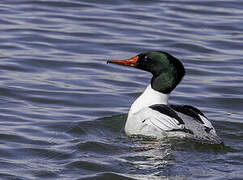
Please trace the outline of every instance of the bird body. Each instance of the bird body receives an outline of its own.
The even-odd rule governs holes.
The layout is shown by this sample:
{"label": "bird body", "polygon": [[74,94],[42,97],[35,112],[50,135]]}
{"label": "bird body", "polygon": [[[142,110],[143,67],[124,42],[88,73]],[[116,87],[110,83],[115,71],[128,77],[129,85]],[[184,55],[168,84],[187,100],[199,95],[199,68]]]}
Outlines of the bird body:
{"label": "bird body", "polygon": [[128,60],[116,61],[108,61],[108,63],[113,63],[133,67],[150,72],[151,72],[153,76],[150,83],[145,90],[136,100],[132,105],[129,112],[125,127],[125,133],[130,136],[135,135],[150,136],[159,139],[167,137],[186,138],[197,140],[201,142],[206,142],[214,144],[218,144],[222,143],[221,139],[217,136],[215,129],[205,115],[198,109],[189,105],[172,105],[168,104],[168,101],[170,94],[179,83],[185,74],[185,70],[183,64],[178,59],[167,53],[159,51],[153,51],[140,54]]}

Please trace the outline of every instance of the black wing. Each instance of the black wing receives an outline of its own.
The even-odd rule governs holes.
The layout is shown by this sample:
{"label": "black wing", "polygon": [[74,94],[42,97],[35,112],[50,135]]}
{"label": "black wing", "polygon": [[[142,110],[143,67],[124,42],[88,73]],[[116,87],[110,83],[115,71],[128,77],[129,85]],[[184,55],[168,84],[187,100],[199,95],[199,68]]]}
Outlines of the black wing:
{"label": "black wing", "polygon": [[191,117],[197,121],[202,124],[205,124],[202,119],[201,119],[199,115],[200,115],[206,118],[207,120],[207,117],[198,109],[192,106],[188,105],[170,105],[172,109],[176,111]]}

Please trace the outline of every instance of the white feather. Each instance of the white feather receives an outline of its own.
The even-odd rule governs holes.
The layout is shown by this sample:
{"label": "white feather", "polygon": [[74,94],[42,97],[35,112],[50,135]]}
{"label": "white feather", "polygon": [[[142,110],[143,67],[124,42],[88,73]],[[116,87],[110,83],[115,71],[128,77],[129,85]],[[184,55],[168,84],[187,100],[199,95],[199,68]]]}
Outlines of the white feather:
{"label": "white feather", "polygon": [[135,113],[146,107],[148,107],[155,104],[168,104],[168,102],[169,94],[164,94],[154,90],[151,86],[150,83],[145,90],[136,100],[132,105],[130,109],[129,114],[131,113]]}
{"label": "white feather", "polygon": [[181,129],[185,126],[181,125],[178,125],[178,121],[174,118],[161,113],[152,109],[148,107],[141,109],[139,112],[135,113],[129,113],[129,114],[125,128],[125,132],[128,134],[143,134],[154,133],[155,129],[157,131],[169,131],[175,129]]}
{"label": "white feather", "polygon": [[205,126],[210,127],[208,128],[213,128],[214,129],[211,123],[208,119],[203,116],[199,114],[200,119],[204,122]]}

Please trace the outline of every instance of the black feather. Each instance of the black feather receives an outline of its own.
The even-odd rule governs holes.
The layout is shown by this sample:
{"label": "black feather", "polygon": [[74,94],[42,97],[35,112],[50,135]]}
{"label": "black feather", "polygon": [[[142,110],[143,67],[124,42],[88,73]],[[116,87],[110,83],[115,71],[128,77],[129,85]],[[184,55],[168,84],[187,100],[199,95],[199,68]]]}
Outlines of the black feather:
{"label": "black feather", "polygon": [[176,111],[191,117],[197,121],[202,124],[204,124],[204,123],[201,119],[199,115],[200,115],[206,118],[206,117],[201,111],[196,108],[192,106],[186,105],[170,105],[172,109]]}
{"label": "black feather", "polygon": [[184,122],[171,107],[167,105],[161,104],[157,104],[150,106],[150,108],[161,113],[173,118],[177,120],[178,121],[178,125],[182,124],[186,124]]}
{"label": "black feather", "polygon": [[178,131],[179,131],[187,133],[194,135],[194,133],[189,129],[183,128],[185,129],[173,129],[169,131],[169,132],[173,131],[171,132]]}

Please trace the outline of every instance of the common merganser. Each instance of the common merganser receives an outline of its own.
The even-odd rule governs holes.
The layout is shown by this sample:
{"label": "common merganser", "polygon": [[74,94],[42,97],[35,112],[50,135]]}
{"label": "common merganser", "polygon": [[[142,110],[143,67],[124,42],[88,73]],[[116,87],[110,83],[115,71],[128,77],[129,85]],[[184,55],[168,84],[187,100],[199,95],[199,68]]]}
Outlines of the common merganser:
{"label": "common merganser", "polygon": [[125,133],[130,136],[134,135],[151,136],[157,139],[168,137],[179,137],[193,139],[201,142],[205,142],[215,144],[219,144],[223,142],[217,135],[215,129],[205,115],[201,111],[194,107],[189,105],[172,105],[168,104],[169,95],[180,82],[185,74],[185,70],[183,64],[176,58],[168,53],[159,51],[151,51],[143,53],[126,60],[110,60],[106,62],[137,68],[152,73],[153,76],[150,83],[142,94],[136,100],[132,105],[129,112],[125,127]]}

